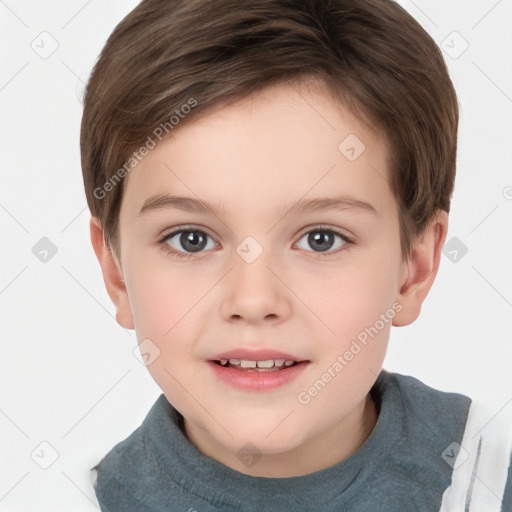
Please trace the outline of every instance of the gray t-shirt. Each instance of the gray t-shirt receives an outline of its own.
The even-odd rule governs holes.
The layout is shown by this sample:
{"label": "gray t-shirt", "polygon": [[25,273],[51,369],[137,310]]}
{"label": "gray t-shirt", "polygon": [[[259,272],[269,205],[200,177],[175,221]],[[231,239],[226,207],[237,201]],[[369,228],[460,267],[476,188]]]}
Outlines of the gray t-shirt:
{"label": "gray t-shirt", "polygon": [[[382,370],[371,391],[379,412],[377,424],[365,443],[350,457],[330,467],[306,475],[286,478],[253,477],[234,470],[203,454],[187,439],[182,430],[182,417],[162,394],[156,401],[141,426],[126,439],[114,447],[93,470],[97,478],[94,485],[97,498],[103,512],[161,512],[165,511],[196,512],[230,511],[245,512],[311,512],[318,511],[383,512],[412,511],[453,512],[512,512],[512,474],[510,466],[510,437],[504,434],[490,436],[491,440],[483,444],[481,434],[473,435],[469,428],[471,399],[461,394],[438,391],[422,383],[416,378]],[[477,499],[486,504],[484,510],[471,505]],[[500,465],[495,464],[501,453]]]}

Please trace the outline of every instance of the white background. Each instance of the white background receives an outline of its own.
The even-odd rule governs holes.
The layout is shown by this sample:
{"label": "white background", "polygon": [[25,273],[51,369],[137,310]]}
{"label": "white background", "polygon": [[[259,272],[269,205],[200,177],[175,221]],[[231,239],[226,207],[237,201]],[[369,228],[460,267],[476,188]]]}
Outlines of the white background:
{"label": "white background", "polygon": [[[0,218],[2,237],[0,284],[1,354],[0,359],[0,511],[93,511],[98,509],[88,472],[111,448],[138,427],[161,391],[132,352],[136,345],[135,333],[118,326],[89,238],[89,220],[80,168],[79,131],[82,109],[80,94],[99,52],[116,24],[138,3],[132,0],[27,2],[4,0],[0,2],[1,65],[0,76],[1,161]],[[512,62],[512,0],[404,0],[399,2],[416,18],[442,48],[461,104],[457,177],[447,241],[456,236],[469,250],[456,264],[444,255],[436,281],[416,322],[408,327],[393,328],[384,368],[414,376],[436,389],[459,392],[488,403],[497,415],[512,410]],[[31,250],[45,236],[57,247],[57,253],[44,264]],[[58,43],[56,51],[44,60],[33,49],[43,38],[46,50]],[[50,463],[54,454],[59,456],[47,470],[39,466]],[[465,40],[470,47],[460,56]]]}

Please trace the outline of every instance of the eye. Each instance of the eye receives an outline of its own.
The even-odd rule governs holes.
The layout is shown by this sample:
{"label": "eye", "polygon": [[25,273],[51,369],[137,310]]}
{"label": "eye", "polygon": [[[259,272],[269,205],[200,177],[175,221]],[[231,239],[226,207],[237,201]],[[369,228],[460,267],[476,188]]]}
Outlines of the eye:
{"label": "eye", "polygon": [[[203,252],[219,246],[205,231],[190,227],[177,230],[165,235],[159,242],[163,250],[172,256],[179,259],[184,258],[192,258],[194,254]],[[298,243],[299,248],[308,250],[307,247],[300,246],[301,239],[306,239],[306,243],[314,250],[308,252],[314,252],[320,256],[328,256],[340,252],[332,249],[337,249],[353,242],[350,238],[338,231],[332,228],[322,226],[318,226],[302,235]],[[209,239],[211,242],[209,246]]]}
{"label": "eye", "polygon": [[[337,249],[346,245],[353,243],[351,239],[345,235],[334,229],[321,226],[319,226],[314,229],[309,231],[302,236],[298,243],[299,247],[307,250],[307,247],[300,247],[300,241],[305,238],[308,245],[314,249],[314,252],[318,252],[321,256],[327,251],[331,252],[326,255],[336,254],[338,251],[331,251],[331,249]],[[342,240],[336,243],[336,238]]]}
{"label": "eye", "polygon": [[[166,235],[159,241],[165,251],[179,258],[193,257],[194,253],[199,253],[206,249],[210,249],[216,247],[217,245],[209,235],[203,231],[193,228],[177,230]],[[208,239],[210,239],[212,243],[208,247]]]}

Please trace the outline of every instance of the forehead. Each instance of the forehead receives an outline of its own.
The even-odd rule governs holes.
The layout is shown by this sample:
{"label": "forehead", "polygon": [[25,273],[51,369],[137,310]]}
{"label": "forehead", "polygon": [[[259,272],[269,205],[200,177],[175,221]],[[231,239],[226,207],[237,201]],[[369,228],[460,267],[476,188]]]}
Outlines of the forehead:
{"label": "forehead", "polygon": [[229,204],[238,209],[261,208],[266,205],[278,207],[305,198],[345,194],[374,204],[377,210],[385,210],[391,198],[388,184],[387,147],[385,140],[376,132],[371,132],[368,127],[334,99],[328,91],[320,86],[280,85],[265,89],[233,103],[207,110],[192,121],[174,129],[169,138],[158,143],[128,175],[124,188],[123,206],[133,213],[140,211],[148,197],[166,193],[192,197],[212,203],[223,202],[229,214]]}

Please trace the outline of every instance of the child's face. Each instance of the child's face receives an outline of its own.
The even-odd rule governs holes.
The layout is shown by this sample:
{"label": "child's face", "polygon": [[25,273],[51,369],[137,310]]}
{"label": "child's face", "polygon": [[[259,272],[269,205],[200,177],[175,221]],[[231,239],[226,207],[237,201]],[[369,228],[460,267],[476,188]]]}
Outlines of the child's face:
{"label": "child's face", "polygon": [[[173,132],[172,138],[157,145],[132,171],[126,182],[120,217],[121,263],[129,305],[122,316],[125,327],[136,329],[138,341],[151,348],[149,371],[170,402],[185,416],[187,436],[206,453],[243,472],[265,474],[256,467],[248,469],[235,455],[248,442],[270,459],[272,454],[297,453],[313,446],[320,459],[336,449],[321,442],[331,436],[353,442],[368,410],[367,395],[382,367],[393,317],[401,309],[399,291],[407,275],[407,264],[401,260],[397,205],[388,185],[385,141],[369,133],[322,89],[306,90],[282,85],[207,115]],[[224,353],[241,350],[281,352],[302,363],[296,367],[263,373],[220,368],[214,361]],[[191,208],[163,207],[139,211],[150,197],[164,194],[189,198],[184,206],[201,201],[213,206],[215,215]],[[368,203],[371,207],[321,208],[291,213],[293,203],[318,199],[330,200],[343,197]],[[180,233],[164,242],[158,241],[178,230],[193,230],[187,241]],[[190,254],[191,258],[180,258],[167,250]],[[262,354],[257,360],[287,358]],[[349,243],[329,230],[338,231],[353,241]],[[234,382],[219,376],[235,374]],[[260,390],[253,377],[262,379]]]}

